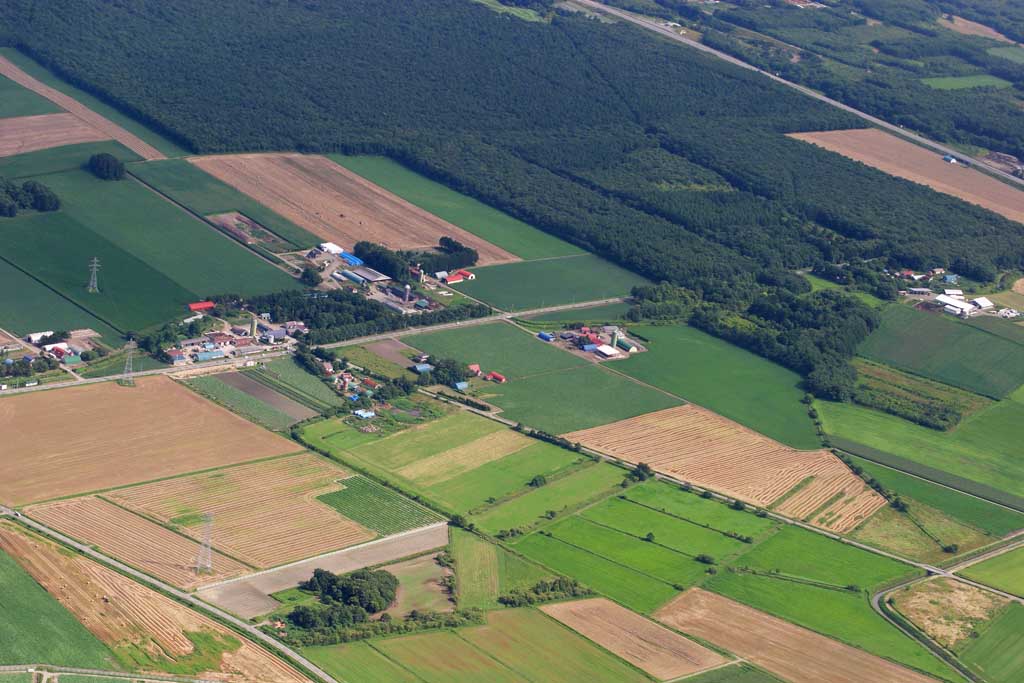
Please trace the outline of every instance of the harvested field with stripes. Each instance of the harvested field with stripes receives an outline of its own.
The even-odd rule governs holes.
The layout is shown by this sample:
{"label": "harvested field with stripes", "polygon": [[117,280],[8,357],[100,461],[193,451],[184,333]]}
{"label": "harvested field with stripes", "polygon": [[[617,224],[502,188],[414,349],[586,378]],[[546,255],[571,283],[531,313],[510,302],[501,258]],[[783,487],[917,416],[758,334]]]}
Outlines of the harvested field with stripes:
{"label": "harvested field with stripes", "polygon": [[72,114],[60,113],[0,119],[0,157],[15,155],[55,147],[107,139],[107,137]]}
{"label": "harvested field with stripes", "polygon": [[885,504],[885,500],[828,451],[799,451],[783,445],[703,408],[689,404],[566,435],[570,440],[632,463],[644,462],[659,472],[762,507],[774,506],[778,511],[839,533],[847,533]]}
{"label": "harvested field with stripes", "polygon": [[271,681],[278,683],[301,683],[309,680],[284,662],[212,620],[118,573],[82,556],[67,552],[12,525],[0,524],[0,549],[14,557],[27,572],[123,661],[134,662],[144,671],[179,671],[175,668],[212,660],[220,665],[212,671],[195,672],[198,677],[236,683]]}
{"label": "harvested field with stripes", "polygon": [[257,567],[266,568],[337,550],[370,540],[376,535],[317,500],[317,496],[340,489],[339,481],[349,476],[346,471],[315,455],[302,454],[162,481],[112,492],[107,496],[118,504],[166,524],[177,526],[182,532],[198,540],[203,536],[203,514],[214,515],[212,545],[224,553]]}
{"label": "harvested field with stripes", "polygon": [[542,606],[540,609],[565,625],[659,680],[670,680],[727,663],[726,658],[607,599],[595,598]]}
{"label": "harvested field with stripes", "polygon": [[738,655],[792,683],[862,683],[866,681],[897,683],[936,683],[934,679],[741,604],[727,598],[694,587],[677,597],[655,614],[657,619],[674,628],[726,649]]}
{"label": "harvested field with stripes", "polygon": [[398,470],[398,474],[425,487],[446,481],[458,475],[534,445],[534,441],[512,430],[502,429],[470,442],[432,456],[414,462]]}
{"label": "harvested field with stripes", "polygon": [[92,546],[144,572],[184,589],[191,589],[202,583],[207,583],[240,575],[250,571],[246,566],[219,553],[213,555],[213,572],[199,575],[195,569],[200,548],[200,544],[99,498],[87,497],[28,508],[26,512],[29,516],[79,541]]}

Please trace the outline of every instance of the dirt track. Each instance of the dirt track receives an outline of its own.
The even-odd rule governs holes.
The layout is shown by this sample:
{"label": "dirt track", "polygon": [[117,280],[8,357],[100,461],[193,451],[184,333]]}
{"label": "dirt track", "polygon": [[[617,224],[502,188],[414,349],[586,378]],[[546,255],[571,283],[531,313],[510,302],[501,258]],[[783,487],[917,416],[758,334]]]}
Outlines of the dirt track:
{"label": "dirt track", "polygon": [[442,236],[449,236],[478,251],[480,266],[520,260],[512,254],[417,207],[322,156],[290,154],[246,154],[189,158],[190,162],[323,239],[350,250],[357,241],[365,240],[379,243],[393,249],[418,249],[435,247]]}
{"label": "dirt track", "polygon": [[40,115],[0,119],[0,157],[3,157],[67,145],[105,140],[110,138],[73,115],[66,113]]}
{"label": "dirt track", "polygon": [[724,648],[793,683],[865,683],[936,683],[934,679],[741,604],[724,597],[693,587],[656,612],[655,618],[670,626]]}
{"label": "dirt track", "polygon": [[942,155],[928,150],[877,129],[857,129],[824,132],[791,134],[790,137],[814,144],[888,173],[932,188],[986,208],[1018,222],[1024,223],[1024,192],[985,175],[979,171],[943,161]]}
{"label": "dirt track", "polygon": [[96,130],[101,139],[114,139],[146,160],[166,159],[165,155],[135,135],[88,108],[74,99],[30,76],[5,57],[0,56],[0,74],[48,99]]}

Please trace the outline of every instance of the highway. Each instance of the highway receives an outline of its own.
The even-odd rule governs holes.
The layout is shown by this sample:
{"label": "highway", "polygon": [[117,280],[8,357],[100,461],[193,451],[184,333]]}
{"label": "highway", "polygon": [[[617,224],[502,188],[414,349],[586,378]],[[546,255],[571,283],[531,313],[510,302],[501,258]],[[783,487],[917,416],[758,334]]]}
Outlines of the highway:
{"label": "highway", "polygon": [[[594,0],[572,0],[576,4],[598,12],[602,12],[623,19],[662,36],[709,54],[742,68],[753,71],[815,99],[857,116],[875,125],[943,154],[964,157],[964,153],[922,136],[826,96],[805,86],[787,80],[749,64],[735,57],[678,34],[670,28],[662,26],[656,21],[650,20],[627,11],[605,5]],[[1010,182],[1019,188],[1024,189],[1024,180],[1002,170],[981,159],[972,159],[972,165],[983,167],[986,172]]]}

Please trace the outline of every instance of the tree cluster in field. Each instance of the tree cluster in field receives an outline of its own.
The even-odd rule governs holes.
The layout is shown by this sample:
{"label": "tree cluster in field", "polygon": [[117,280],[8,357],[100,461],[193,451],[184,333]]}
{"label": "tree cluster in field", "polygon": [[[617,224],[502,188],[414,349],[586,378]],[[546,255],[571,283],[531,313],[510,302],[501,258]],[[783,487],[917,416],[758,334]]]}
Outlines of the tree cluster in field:
{"label": "tree cluster in field", "polygon": [[[29,377],[35,374],[44,373],[59,367],[59,362],[51,358],[43,356],[37,356],[34,360],[28,361],[24,357],[17,359],[11,364],[0,362],[0,376],[4,378],[11,377]],[[0,361],[3,361],[7,359],[7,354],[0,354]]]}
{"label": "tree cluster in field", "polygon": [[476,400],[469,396],[452,394],[444,391],[439,391],[438,394],[446,399],[457,402],[480,411],[488,412],[492,410],[491,406],[485,403]]}
{"label": "tree cluster in field", "polygon": [[0,217],[15,217],[20,210],[55,211],[59,209],[61,205],[59,197],[47,186],[35,180],[28,180],[18,184],[0,175]]}
{"label": "tree cluster in field", "polygon": [[99,178],[105,180],[123,180],[125,173],[125,167],[123,162],[113,155],[108,153],[99,153],[91,156],[88,163],[88,167],[91,172]]}
{"label": "tree cluster in field", "polygon": [[416,382],[419,386],[441,385],[450,386],[468,379],[471,375],[467,367],[463,362],[449,358],[431,358],[429,362],[434,368],[430,371],[418,375]]}
{"label": "tree cluster in field", "polygon": [[380,618],[353,622],[347,625],[323,626],[312,629],[288,628],[283,633],[269,626],[264,626],[264,631],[279,638],[288,644],[301,647],[331,645],[390,635],[400,635],[435,629],[451,629],[485,623],[482,611],[474,609],[462,609],[446,613],[429,611],[413,610],[404,618],[396,619],[385,613]]}
{"label": "tree cluster in field", "polygon": [[440,271],[450,271],[475,265],[479,257],[478,252],[447,236],[440,237],[437,251],[395,251],[378,244],[366,241],[356,242],[352,252],[365,262],[367,266],[387,275],[398,282],[412,282],[411,267],[418,265],[427,273],[434,273]]}
{"label": "tree cluster in field", "polygon": [[542,580],[530,588],[513,590],[509,593],[498,597],[498,602],[503,605],[511,607],[521,607],[553,601],[586,596],[593,593],[590,589],[583,586],[575,579],[564,577],[558,577],[550,580]]}
{"label": "tree cluster in field", "polygon": [[528,427],[521,423],[517,423],[513,429],[527,436],[549,443],[574,452],[580,452],[583,446],[578,442],[573,442],[561,436],[552,434],[544,431]]}

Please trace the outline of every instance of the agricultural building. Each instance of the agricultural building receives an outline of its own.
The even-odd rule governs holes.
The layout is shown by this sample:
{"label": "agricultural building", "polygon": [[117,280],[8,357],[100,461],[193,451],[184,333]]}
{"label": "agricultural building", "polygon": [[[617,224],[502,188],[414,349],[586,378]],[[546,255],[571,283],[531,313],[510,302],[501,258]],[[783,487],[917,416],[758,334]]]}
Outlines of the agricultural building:
{"label": "agricultural building", "polygon": [[217,347],[223,347],[233,343],[235,338],[223,332],[215,332],[207,335],[208,340]]}
{"label": "agricultural building", "polygon": [[220,350],[213,350],[211,351],[203,351],[196,354],[196,362],[202,362],[225,358],[224,352]]}
{"label": "agricultural building", "polygon": [[352,413],[361,419],[373,419],[376,415],[374,411],[363,409],[359,409],[354,411]]}
{"label": "agricultural building", "polygon": [[964,292],[960,289],[944,289],[944,295],[956,298],[964,298]]}
{"label": "agricultural building", "polygon": [[617,357],[621,355],[619,351],[612,347],[606,344],[602,344],[596,347],[596,353],[605,358]]}
{"label": "agricultural building", "polygon": [[503,375],[497,372],[493,371],[486,376],[487,380],[493,381],[497,383],[502,384],[507,382],[507,378]]}
{"label": "agricultural building", "polygon": [[52,329],[49,331],[37,332],[28,334],[25,338],[26,341],[32,344],[37,344],[44,338],[51,336],[53,333]]}
{"label": "agricultural building", "polygon": [[364,265],[364,261],[358,257],[353,254],[345,252],[340,255],[342,260],[348,264],[352,266],[360,266]]}
{"label": "agricultural building", "polygon": [[391,278],[373,269],[363,266],[357,266],[352,268],[352,272],[354,273],[368,282],[377,283],[390,281]]}
{"label": "agricultural building", "polygon": [[550,342],[554,340],[554,336],[549,333],[545,332],[541,332],[536,336],[542,340],[546,342]]}
{"label": "agricultural building", "polygon": [[988,310],[994,308],[994,304],[988,298],[984,297],[979,297],[969,302],[980,310]]}
{"label": "agricultural building", "polygon": [[343,279],[347,279],[357,284],[361,285],[366,283],[365,279],[359,275],[350,270],[341,270],[339,278],[337,270],[332,276],[339,280]]}
{"label": "agricultural building", "polygon": [[261,346],[253,344],[254,345],[249,345],[237,346],[235,351],[236,355],[244,356],[246,355],[250,355],[262,352],[265,349]]}
{"label": "agricultural building", "polygon": [[384,305],[391,310],[400,314],[405,315],[412,313],[413,312],[409,310],[400,305],[399,303],[391,301],[384,301]]}
{"label": "agricultural building", "polygon": [[414,373],[415,372],[418,374],[424,374],[430,372],[434,369],[434,366],[427,363],[418,363],[413,366]]}
{"label": "agricultural building", "polygon": [[450,274],[442,280],[445,284],[449,284],[449,285],[463,282],[465,278],[457,273],[455,274]]}
{"label": "agricultural building", "polygon": [[915,287],[911,287],[907,289],[911,295],[930,295],[932,291],[928,288]]}
{"label": "agricultural building", "polygon": [[434,273],[434,278],[440,281],[444,281],[449,275],[448,271],[439,271]]}
{"label": "agricultural building", "polygon": [[945,311],[954,315],[958,315],[969,316],[978,310],[974,305],[961,299],[945,295],[940,295],[936,297],[936,302],[943,305]]}
{"label": "agricultural building", "polygon": [[344,251],[341,247],[336,244],[332,242],[325,242],[320,244],[319,243],[319,248],[322,252],[330,254],[336,256],[340,256]]}
{"label": "agricultural building", "polygon": [[585,344],[581,347],[584,352],[591,353],[596,352],[598,345],[596,344]]}
{"label": "agricultural building", "polygon": [[631,341],[623,337],[619,337],[616,342],[616,346],[628,353],[635,353],[638,349],[637,345]]}
{"label": "agricultural building", "polygon": [[284,327],[288,335],[293,336],[297,334],[304,334],[308,332],[308,329],[305,323],[301,321],[288,321],[284,323]]}
{"label": "agricultural building", "polygon": [[211,301],[201,301],[188,304],[188,309],[193,312],[196,312],[212,310],[216,305]]}
{"label": "agricultural building", "polygon": [[187,359],[186,355],[183,351],[176,349],[171,349],[165,352],[173,365],[181,365],[186,363]]}
{"label": "agricultural building", "polygon": [[420,299],[414,304],[417,309],[424,310],[429,308],[430,302],[428,299]]}
{"label": "agricultural building", "polygon": [[474,363],[467,366],[468,371],[473,375],[478,377],[482,375],[482,371],[480,365]]}
{"label": "agricultural building", "polygon": [[955,274],[950,274],[943,275],[943,282],[949,284],[957,284],[959,280],[959,276]]}
{"label": "agricultural building", "polygon": [[563,340],[571,340],[575,338],[576,334],[570,331],[560,333],[559,338]]}
{"label": "agricultural building", "polygon": [[464,381],[454,383],[453,388],[461,392],[467,391],[469,387],[469,383]]}
{"label": "agricultural building", "polygon": [[470,271],[463,269],[459,269],[461,270],[456,271],[456,275],[460,276],[466,280],[476,280],[476,275]]}

